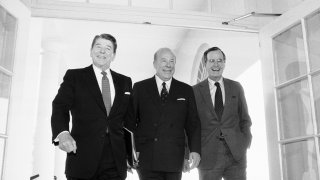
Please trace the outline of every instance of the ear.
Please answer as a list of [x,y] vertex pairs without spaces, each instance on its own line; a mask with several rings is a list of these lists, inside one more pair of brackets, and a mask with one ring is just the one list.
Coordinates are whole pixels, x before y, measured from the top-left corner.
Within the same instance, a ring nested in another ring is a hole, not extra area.
[[156,70],[156,64],[154,60],[153,62],[153,66]]
[[90,50],[90,57],[92,58],[93,57],[91,49]]
[[114,52],[111,56],[111,61],[114,61],[116,54]]

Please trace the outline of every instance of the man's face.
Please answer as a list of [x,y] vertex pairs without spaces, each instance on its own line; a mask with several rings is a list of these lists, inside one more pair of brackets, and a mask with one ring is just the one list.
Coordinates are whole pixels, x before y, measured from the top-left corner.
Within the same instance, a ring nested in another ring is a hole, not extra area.
[[161,50],[157,55],[156,59],[153,64],[154,64],[154,68],[156,69],[156,73],[159,78],[164,81],[170,80],[172,77],[175,71],[175,66],[176,60],[174,55],[168,50]]
[[94,66],[95,65],[103,70],[105,70],[109,68],[110,66],[110,64],[113,60],[115,55],[114,52],[114,48],[112,42],[108,40],[102,38],[98,38],[100,39],[97,39],[93,46],[91,50],[90,55],[92,58]]
[[225,60],[221,51],[217,50],[215,51],[210,51],[207,55],[206,69],[208,73],[210,79],[214,80],[215,81],[219,81],[222,76],[225,66]]

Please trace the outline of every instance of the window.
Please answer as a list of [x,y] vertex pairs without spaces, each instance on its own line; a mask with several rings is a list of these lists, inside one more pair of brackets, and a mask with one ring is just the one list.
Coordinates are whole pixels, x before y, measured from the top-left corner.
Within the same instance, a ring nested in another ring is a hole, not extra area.
[[16,19],[11,15],[2,7],[0,5],[0,179],[2,179],[3,165],[4,160],[5,148],[7,137],[7,123],[9,108],[10,95],[10,91],[13,73],[13,68],[14,48],[15,44],[16,24]]
[[318,166],[320,162],[319,153],[319,131],[320,127],[319,118],[319,88],[320,80],[319,76],[320,72],[319,65],[319,54],[318,50],[320,46],[319,41],[319,34],[320,30],[319,22],[320,18],[319,11],[306,18],[304,18],[299,22],[273,38],[275,82],[278,115],[279,135],[279,141],[281,156],[282,174],[284,180],[312,179],[319,180]]

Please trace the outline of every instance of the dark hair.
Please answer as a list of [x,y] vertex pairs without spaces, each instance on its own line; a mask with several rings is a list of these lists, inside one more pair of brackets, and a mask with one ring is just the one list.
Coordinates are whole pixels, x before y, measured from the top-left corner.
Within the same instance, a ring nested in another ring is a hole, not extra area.
[[223,56],[223,59],[225,62],[226,58],[226,57],[224,53],[220,48],[216,47],[212,47],[210,48],[205,51],[203,56],[205,57],[203,57],[204,59],[205,64],[207,61],[207,55],[209,52],[216,51],[220,51],[221,52]]
[[98,39],[100,38],[111,41],[113,45],[114,51],[114,53],[116,53],[117,45],[116,39],[111,35],[109,34],[99,34],[101,35],[96,35],[93,40],[92,42],[91,49],[92,49],[94,45],[97,40]]

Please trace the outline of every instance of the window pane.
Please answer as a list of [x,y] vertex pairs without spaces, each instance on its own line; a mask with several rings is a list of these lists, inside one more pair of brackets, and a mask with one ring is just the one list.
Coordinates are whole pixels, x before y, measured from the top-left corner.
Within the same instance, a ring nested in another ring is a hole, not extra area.
[[12,71],[13,67],[13,62],[15,39],[16,23],[16,19],[5,11],[0,5],[0,66],[1,66],[11,71]]
[[300,76],[306,74],[307,70],[306,68],[306,64],[305,51],[303,41],[301,24],[299,24],[284,32],[277,36],[273,40],[274,51],[275,63],[275,69],[276,79],[278,84]]
[[283,168],[283,170],[284,180],[318,180],[318,170],[315,146],[314,140],[304,140],[304,141],[286,144],[282,146]]
[[183,0],[173,0],[173,9],[178,10],[194,11],[207,12],[208,12],[208,0],[187,0],[189,1]]
[[315,109],[316,117],[318,124],[318,132],[320,132],[320,74],[319,74],[314,77],[312,77],[313,90],[314,96]]
[[282,88],[278,89],[277,93],[278,95],[279,113],[280,129],[281,135],[281,139],[291,138],[301,136],[313,134],[313,127],[311,113],[311,109],[310,94],[308,90],[308,84],[307,80],[302,80],[304,81],[297,82]]
[[160,8],[161,9],[169,9],[169,0],[132,0],[132,6],[141,7]]
[[319,62],[320,56],[320,50],[319,52],[320,46],[320,12],[318,11],[317,13],[309,18],[306,19],[307,37],[307,39],[309,47],[309,55],[311,67],[311,71],[313,71],[319,69],[320,69],[320,60]]
[[5,144],[5,139],[4,139],[0,137],[0,180],[2,177],[3,166],[4,158],[4,150],[5,146],[4,148]]
[[9,98],[11,83],[11,77],[8,76],[3,73],[0,72],[0,133],[2,134],[6,134],[7,115],[8,113]]

